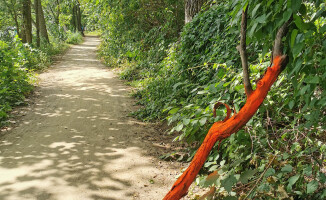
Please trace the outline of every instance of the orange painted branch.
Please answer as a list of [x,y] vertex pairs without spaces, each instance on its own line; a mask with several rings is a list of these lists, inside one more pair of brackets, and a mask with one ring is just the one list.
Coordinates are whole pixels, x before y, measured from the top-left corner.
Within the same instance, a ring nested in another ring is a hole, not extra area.
[[286,56],[277,56],[273,61],[273,66],[268,68],[264,76],[257,84],[256,90],[255,90],[249,95],[245,104],[239,112],[235,114],[230,118],[224,121],[215,122],[210,129],[208,133],[189,166],[183,174],[179,177],[163,200],[178,200],[186,195],[189,187],[196,177],[201,168],[205,162],[211,150],[217,141],[220,141],[228,137],[232,134],[235,133],[245,125],[252,117],[256,112],[264,100],[273,83],[274,83],[279,75],[282,71],[286,64]]

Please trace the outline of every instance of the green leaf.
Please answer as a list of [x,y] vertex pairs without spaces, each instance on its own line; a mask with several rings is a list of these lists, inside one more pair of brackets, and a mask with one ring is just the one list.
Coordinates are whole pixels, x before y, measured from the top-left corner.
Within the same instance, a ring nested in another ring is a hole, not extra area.
[[324,25],[319,29],[320,33],[324,33],[326,30],[326,24]]
[[217,91],[216,86],[215,88],[215,84],[211,84],[209,87],[209,92],[214,93],[218,92]]
[[294,21],[297,27],[301,30],[303,30],[303,22],[301,18],[299,17],[301,16],[295,15],[294,16]]
[[292,14],[292,9],[288,9],[287,11],[283,13],[283,19],[284,21],[288,21]]
[[297,15],[294,15],[294,21],[296,25],[301,31],[305,31],[306,30],[306,26],[301,17]]
[[291,156],[287,153],[284,153],[282,157],[284,160],[290,157]]
[[324,173],[320,173],[320,178],[319,179],[321,183],[325,184],[326,182],[326,175]]
[[242,173],[239,180],[244,184],[246,184],[250,178],[251,178],[256,174],[258,170],[256,169],[250,169]]
[[254,17],[255,16],[257,11],[260,6],[261,3],[260,3],[256,5],[252,12],[252,17]]
[[255,23],[251,28],[248,35],[251,37],[255,31],[256,27],[257,27],[258,23]]
[[201,119],[200,118],[199,122],[201,126],[205,125],[207,120],[207,118],[205,117]]
[[183,119],[183,123],[184,125],[188,125],[190,123],[190,119]]
[[302,95],[306,93],[306,92],[310,87],[310,85],[308,85],[304,86],[300,91],[301,96]]
[[294,59],[295,58],[299,57],[298,56],[301,52],[304,47],[304,43],[302,42],[303,43],[296,44],[294,45],[292,51]]
[[311,176],[312,174],[312,165],[308,165],[303,171],[303,174],[308,175],[306,176]]
[[290,44],[291,48],[293,48],[297,34],[298,34],[298,30],[296,29],[294,29],[291,34],[291,44],[290,42],[291,46]]
[[174,108],[170,110],[169,113],[170,114],[172,115],[178,112],[179,110],[179,108]]
[[325,199],[326,197],[326,189],[324,189],[321,195],[321,199]]
[[183,84],[183,82],[180,82],[176,83],[173,87],[173,88],[175,91],[177,87]]
[[237,85],[236,87],[235,85],[235,90],[239,92],[240,90],[244,88],[244,85]]
[[255,21],[257,21],[259,23],[265,23],[268,16],[265,14],[261,15],[261,16],[256,18]]
[[299,178],[301,176],[298,174],[294,176],[291,177],[291,179],[290,177],[288,181],[289,183],[287,187],[287,190],[292,190],[292,187],[296,182]]
[[302,192],[298,191],[294,191],[294,193],[301,196],[302,194]]
[[310,194],[316,191],[317,190],[319,185],[317,181],[315,180],[312,181],[307,184],[307,194]]
[[294,101],[292,99],[289,103],[289,108],[292,109],[294,105]]
[[319,78],[320,77],[316,76],[313,77],[310,76],[308,77],[304,80],[308,83],[314,84],[318,84],[319,82]]
[[264,183],[260,185],[257,189],[257,190],[265,193],[269,192],[271,188],[269,184],[270,183]]
[[283,172],[290,172],[294,169],[293,168],[292,166],[288,164],[289,165],[285,165],[281,170]]
[[302,0],[292,0],[291,5],[291,7],[293,11],[294,12],[298,11],[300,9],[302,2]]
[[275,174],[275,170],[273,168],[269,168],[266,172],[264,176],[264,177],[268,177],[274,175]]
[[[322,60],[320,62],[321,67],[322,66],[326,66],[326,58]],[[325,26],[326,26],[326,25],[325,24]]]
[[221,186],[224,187],[227,192],[231,192],[232,188],[232,187],[237,181],[237,180],[234,175],[231,175],[226,178],[227,179],[221,180]]
[[296,73],[299,72],[300,69],[302,65],[303,61],[300,57],[296,62],[294,68],[290,73],[289,75],[291,76],[292,74],[296,72]]
[[183,127],[183,124],[181,123],[179,123],[175,128],[176,131],[181,131]]
[[201,90],[203,91],[200,91],[196,94],[207,94],[209,92],[206,90]]

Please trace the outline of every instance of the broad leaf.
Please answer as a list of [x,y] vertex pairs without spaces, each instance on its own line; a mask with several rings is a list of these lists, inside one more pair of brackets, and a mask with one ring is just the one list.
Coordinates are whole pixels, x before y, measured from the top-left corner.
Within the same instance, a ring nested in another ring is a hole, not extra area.
[[310,194],[316,191],[317,190],[319,185],[317,181],[315,180],[312,181],[307,184],[307,194]]

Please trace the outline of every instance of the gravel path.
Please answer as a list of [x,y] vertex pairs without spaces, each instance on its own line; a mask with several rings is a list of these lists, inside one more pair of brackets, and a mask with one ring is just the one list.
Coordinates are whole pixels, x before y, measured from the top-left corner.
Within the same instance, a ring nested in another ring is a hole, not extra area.
[[112,71],[104,67],[96,57],[96,47],[100,41],[95,37],[86,37],[83,44],[73,46],[62,58],[58,63],[54,65],[46,72],[41,74],[39,86],[36,91],[37,97],[33,100],[34,104],[20,111],[21,116],[13,129],[0,132],[0,200],[26,200],[30,199],[47,200],[93,200],[97,199],[118,200],[139,199],[143,200],[162,199],[173,183],[175,175],[180,171],[180,165],[173,163],[162,162],[152,155],[168,152],[166,148],[158,139],[160,135],[153,125],[142,123],[128,116],[129,111],[133,110],[134,100],[128,96],[128,88],[116,77]]

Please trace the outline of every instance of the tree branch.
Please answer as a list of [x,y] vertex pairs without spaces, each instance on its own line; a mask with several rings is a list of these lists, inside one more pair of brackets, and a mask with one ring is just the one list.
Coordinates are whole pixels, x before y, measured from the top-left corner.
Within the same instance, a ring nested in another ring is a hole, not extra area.
[[[247,99],[245,104],[238,113],[229,118],[225,121],[219,121],[214,123],[208,132],[202,144],[197,151],[189,166],[177,180],[173,185],[171,189],[164,198],[163,200],[178,200],[185,196],[189,187],[196,177],[207,158],[211,150],[217,141],[220,141],[228,137],[239,130],[251,119],[265,99],[271,87],[287,63],[285,58],[288,56],[282,54],[282,47],[281,45],[282,37],[287,34],[287,27],[291,21],[287,21],[280,29],[277,34],[275,42],[273,55],[277,55],[273,59],[272,66],[267,68],[263,78],[258,82],[255,90],[249,95],[247,93]],[[242,16],[246,17],[246,13]]]
[[248,6],[250,5],[247,5],[246,9],[242,11],[241,28],[240,43],[241,44],[237,46],[237,50],[239,51],[241,58],[242,65],[243,71],[243,78],[245,90],[247,96],[248,98],[251,94],[253,90],[250,81],[250,76],[248,64],[248,58],[246,50],[246,38],[247,22],[247,18]]
[[[272,56],[271,60],[272,62],[275,57],[283,55],[283,49],[282,38],[287,35],[289,25],[292,21],[293,19],[292,15],[291,18],[280,27],[278,31],[275,39],[273,49]],[[284,69],[288,62],[287,56],[285,55],[284,54],[282,61],[281,65]]]

